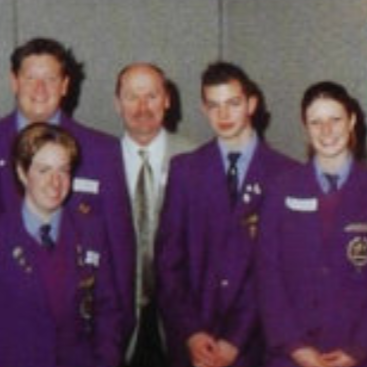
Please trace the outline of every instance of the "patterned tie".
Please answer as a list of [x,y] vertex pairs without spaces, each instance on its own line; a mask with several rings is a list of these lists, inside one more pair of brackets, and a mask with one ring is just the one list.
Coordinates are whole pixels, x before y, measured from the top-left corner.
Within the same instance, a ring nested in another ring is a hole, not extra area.
[[235,152],[232,152],[228,153],[227,158],[229,162],[228,170],[227,171],[227,182],[230,199],[232,205],[235,204],[235,203],[237,199],[239,182],[238,173],[237,163],[239,158],[241,155],[241,153]]
[[335,174],[324,173],[324,175],[328,183],[328,191],[326,192],[331,193],[336,192],[338,189],[338,182],[339,176]]
[[152,169],[149,163],[148,154],[145,150],[141,150],[138,152],[142,162],[141,168],[139,172],[136,187],[134,203],[138,241],[139,243],[139,255],[138,264],[142,273],[141,277],[142,279],[143,296],[148,299],[149,299],[152,294],[154,285],[153,264],[152,254],[153,252],[153,245],[154,201],[154,186]]
[[39,231],[39,232],[41,243],[45,248],[49,249],[53,249],[55,244],[54,241],[51,236],[51,225],[49,224],[44,224],[40,226]]

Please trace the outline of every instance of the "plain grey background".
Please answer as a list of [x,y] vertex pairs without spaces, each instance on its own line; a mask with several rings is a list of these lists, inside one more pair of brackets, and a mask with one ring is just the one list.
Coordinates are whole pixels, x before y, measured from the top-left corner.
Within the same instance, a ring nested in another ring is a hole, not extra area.
[[299,115],[299,101],[306,87],[317,81],[328,79],[343,83],[367,108],[367,0],[138,0],[0,0],[0,108],[1,116],[7,113],[13,108],[13,101],[8,82],[9,56],[16,45],[36,36],[53,37],[72,48],[77,59],[85,64],[86,78],[75,117],[89,125],[119,136],[123,129],[113,107],[113,96],[116,73],[125,65],[133,61],[147,61],[156,63],[162,67],[179,88],[182,107],[182,120],[179,132],[201,143],[212,135],[200,108],[200,74],[209,62],[220,58],[240,64],[263,89],[272,118],[266,134],[267,140],[281,151],[300,159],[305,155],[304,142]]

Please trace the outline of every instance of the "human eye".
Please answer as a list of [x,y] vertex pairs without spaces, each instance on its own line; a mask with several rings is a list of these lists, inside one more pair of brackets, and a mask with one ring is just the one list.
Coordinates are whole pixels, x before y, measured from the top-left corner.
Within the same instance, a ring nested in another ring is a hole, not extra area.
[[321,122],[319,119],[313,118],[315,119],[311,119],[307,120],[307,125],[312,126],[310,127],[315,127],[320,126]]
[[242,103],[242,102],[241,98],[232,98],[234,99],[230,99],[228,103],[229,106],[233,107],[237,107],[241,105]]
[[60,169],[60,173],[65,176],[70,176],[71,172],[71,168],[70,165],[66,165],[68,166],[65,166]]
[[212,101],[207,101],[205,104],[206,108],[211,111],[217,108],[218,108],[218,104]]
[[331,121],[336,124],[342,121],[342,117],[340,116],[335,116],[333,117],[332,117]]
[[124,93],[123,95],[123,99],[128,102],[133,102],[137,100],[137,99],[136,95],[135,95],[131,93]]
[[46,165],[36,164],[33,167],[34,170],[37,174],[42,175],[46,175],[50,170],[49,166]]

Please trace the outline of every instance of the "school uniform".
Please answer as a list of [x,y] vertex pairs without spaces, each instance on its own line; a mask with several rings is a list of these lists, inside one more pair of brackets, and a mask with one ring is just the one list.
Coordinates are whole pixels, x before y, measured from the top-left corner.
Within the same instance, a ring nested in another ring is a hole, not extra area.
[[[59,124],[76,138],[81,148],[81,161],[73,180],[72,194],[66,204],[70,208],[85,214],[102,213],[101,218],[107,231],[109,247],[112,254],[110,261],[114,269],[114,274],[120,298],[120,306],[123,312],[124,318],[122,333],[123,337],[122,348],[125,349],[135,323],[134,304],[135,242],[131,211],[126,185],[119,141],[118,139],[80,124],[59,111],[56,121],[50,122]],[[19,127],[19,115],[16,111],[0,121],[0,207],[2,211],[12,210],[15,202],[19,202],[21,197],[17,191],[11,165],[11,148]]]
[[53,248],[45,248],[26,231],[19,208],[14,208],[13,212],[2,213],[0,217],[0,325],[0,365],[16,367],[108,367],[117,366],[120,359],[121,325],[122,319],[112,273],[110,268],[106,234],[100,221],[93,215],[64,210],[61,219],[58,238]]
[[288,173],[277,181],[268,196],[262,215],[257,266],[259,299],[262,319],[266,332],[268,349],[266,366],[276,367],[297,366],[290,358],[290,353],[299,347],[306,346],[314,347],[325,353],[340,348],[359,360],[358,366],[367,366],[366,354],[367,348],[367,199],[367,175],[366,170],[353,162],[346,180],[338,190],[333,192],[324,192],[316,174],[315,164],[311,162]]
[[234,344],[241,352],[234,366],[255,365],[258,361],[257,351],[251,344],[257,342],[258,325],[256,305],[253,286],[253,247],[257,236],[258,212],[268,186],[275,175],[290,164],[290,160],[272,150],[266,145],[259,142],[254,151],[235,206],[231,206],[227,188],[226,175],[217,139],[213,140],[193,152],[175,157],[172,162],[156,245],[157,288],[159,305],[166,333],[171,366],[190,366],[186,345],[188,338],[197,332],[203,331]]

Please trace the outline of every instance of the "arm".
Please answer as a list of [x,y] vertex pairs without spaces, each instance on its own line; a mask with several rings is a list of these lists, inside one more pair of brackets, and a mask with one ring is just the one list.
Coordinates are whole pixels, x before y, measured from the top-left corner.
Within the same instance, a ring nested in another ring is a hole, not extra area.
[[157,279],[158,302],[169,341],[180,339],[183,346],[191,335],[203,330],[203,326],[198,317],[197,308],[192,294],[189,276],[188,239],[190,228],[190,219],[188,213],[188,208],[189,198],[187,192],[187,182],[190,182],[190,176],[187,172],[184,165],[174,159],[171,168],[168,180],[155,249],[155,260]]
[[118,306],[121,310],[123,316],[122,341],[122,350],[125,351],[133,330],[135,323],[135,308],[134,304],[135,296],[135,285],[136,249],[135,238],[130,201],[127,190],[124,170],[122,166],[121,153],[119,144],[115,144],[115,151],[109,150],[112,153],[106,158],[105,162],[110,162],[109,164],[105,163],[105,177],[110,178],[101,185],[103,201],[103,217],[106,223],[107,233],[110,252],[110,264],[113,271],[113,275],[117,290],[118,296]]
[[[289,354],[298,348],[307,347],[307,343],[298,324],[297,319],[286,288],[283,270],[285,266],[281,263],[280,254],[284,239],[282,229],[283,214],[285,210],[284,203],[284,196],[282,192],[282,181],[277,181],[269,191],[260,214],[259,241],[257,245],[256,260],[256,272],[257,290],[262,321],[264,325],[268,341],[269,347],[283,350],[284,353]],[[289,274],[286,276],[293,276]]]
[[124,316],[118,303],[118,296],[116,289],[112,271],[110,264],[111,260],[106,240],[106,237],[98,237],[101,242],[99,246],[99,265],[96,274],[96,281],[94,293],[94,324],[93,341],[96,358],[99,366],[118,366],[122,356],[121,345],[121,339],[125,325],[122,321]]

